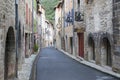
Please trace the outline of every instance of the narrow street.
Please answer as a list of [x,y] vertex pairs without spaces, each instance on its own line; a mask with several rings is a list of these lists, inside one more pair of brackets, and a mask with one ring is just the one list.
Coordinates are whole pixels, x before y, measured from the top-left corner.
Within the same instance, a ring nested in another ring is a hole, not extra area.
[[37,80],[120,80],[118,79],[117,79],[109,75],[103,73],[92,68],[86,66],[70,58],[61,52],[57,50],[54,48],[45,48],[43,49],[42,49],[40,53],[40,57],[37,64]]

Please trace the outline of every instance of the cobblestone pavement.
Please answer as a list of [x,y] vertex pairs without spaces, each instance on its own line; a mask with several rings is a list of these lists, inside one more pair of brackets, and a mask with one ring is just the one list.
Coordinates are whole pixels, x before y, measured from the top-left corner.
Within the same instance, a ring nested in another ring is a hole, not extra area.
[[74,60],[66,55],[59,51],[54,48],[45,48],[43,49],[42,49],[40,53],[40,57],[37,64],[37,80],[120,80],[120,79],[118,79],[110,75],[106,74],[102,72],[87,66],[80,63],[75,60]]
[[35,54],[32,54],[30,57],[25,59],[25,62],[22,66],[22,70],[18,71],[18,80],[29,80],[30,75],[32,67],[32,64],[36,56]]

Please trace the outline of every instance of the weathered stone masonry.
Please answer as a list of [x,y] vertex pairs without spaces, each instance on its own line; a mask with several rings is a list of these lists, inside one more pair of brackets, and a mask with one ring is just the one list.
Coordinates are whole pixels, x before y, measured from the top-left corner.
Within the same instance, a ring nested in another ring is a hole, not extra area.
[[24,35],[25,23],[25,1],[21,0],[20,0],[18,6],[18,13],[19,17],[18,15],[19,19],[19,32],[18,30],[19,34],[18,39],[19,37],[18,41],[19,40],[18,48],[19,52],[18,63],[18,68],[21,69],[21,66],[24,61],[25,55],[24,53],[25,49],[25,45],[24,47],[25,41],[25,35],[24,37],[25,33]]
[[15,52],[15,1],[13,0],[0,0],[0,65],[1,63],[0,68],[0,80],[9,79],[7,78],[11,79],[12,77],[12,80],[15,76],[15,71],[16,67],[15,69],[16,62],[15,57],[16,57]]
[[113,66],[113,70],[120,73],[120,0],[113,0],[113,31],[114,35],[113,33],[114,43],[114,55],[113,62],[114,62]]
[[[87,43],[85,56],[90,62],[95,62],[95,63],[100,65],[103,66],[108,66],[112,67],[114,63],[112,63],[113,59],[113,37],[112,20],[112,0],[93,0],[90,2],[86,3],[85,8],[85,19],[86,23],[85,42]],[[92,44],[89,43],[93,42],[92,43]],[[92,41],[89,41],[90,40]]]

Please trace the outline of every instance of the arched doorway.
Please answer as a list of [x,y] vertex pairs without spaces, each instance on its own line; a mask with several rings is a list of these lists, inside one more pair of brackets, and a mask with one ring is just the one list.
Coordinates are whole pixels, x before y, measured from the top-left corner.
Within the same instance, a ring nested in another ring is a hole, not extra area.
[[7,80],[12,79],[13,80],[15,78],[16,74],[16,59],[15,46],[15,38],[14,31],[12,27],[11,26],[8,30],[6,38],[6,42],[5,45],[6,43],[5,47],[5,51],[4,64],[4,80]]
[[107,37],[106,37],[102,39],[101,48],[101,62],[102,60],[101,64],[103,65],[112,66],[112,62],[111,51],[111,46],[109,41]]
[[89,53],[90,59],[90,60],[94,60],[95,62],[95,45],[94,41],[92,37],[89,37],[88,42],[89,47],[89,51],[90,55]]

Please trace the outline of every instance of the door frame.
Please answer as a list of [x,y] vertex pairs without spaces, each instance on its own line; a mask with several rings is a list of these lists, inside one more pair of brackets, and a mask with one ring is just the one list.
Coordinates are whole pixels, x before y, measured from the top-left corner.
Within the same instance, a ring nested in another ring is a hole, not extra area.
[[[78,33],[78,55],[83,58],[84,58],[84,33]],[[80,46],[80,44],[81,44],[81,45]]]

